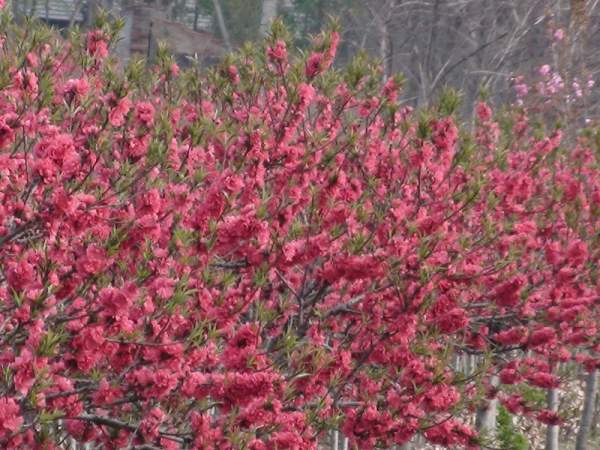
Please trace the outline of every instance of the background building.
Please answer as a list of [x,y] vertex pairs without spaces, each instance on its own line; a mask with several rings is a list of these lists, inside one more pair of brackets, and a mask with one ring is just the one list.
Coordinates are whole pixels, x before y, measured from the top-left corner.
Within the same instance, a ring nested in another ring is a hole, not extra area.
[[125,63],[134,55],[141,55],[151,60],[156,50],[158,42],[165,42],[181,65],[187,65],[192,57],[196,56],[204,66],[214,64],[224,54],[225,48],[212,31],[212,17],[201,12],[194,0],[188,0],[177,3],[178,10],[174,11],[175,2],[132,0],[13,0],[13,11],[16,16],[30,16],[35,17],[63,30],[73,26],[90,26],[98,10],[102,8],[125,20],[125,25],[117,47],[117,53]]

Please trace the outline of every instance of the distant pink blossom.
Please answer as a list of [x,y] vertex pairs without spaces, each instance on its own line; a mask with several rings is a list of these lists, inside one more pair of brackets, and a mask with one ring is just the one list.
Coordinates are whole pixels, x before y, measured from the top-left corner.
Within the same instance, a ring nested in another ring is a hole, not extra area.
[[554,32],[553,36],[555,41],[558,42],[562,41],[564,39],[565,35],[565,33],[563,29],[558,29]]
[[556,93],[564,88],[564,82],[562,78],[559,74],[555,73],[556,74],[553,74],[551,79],[548,83],[548,90],[551,94],[555,94]]
[[551,69],[549,65],[547,64],[545,64],[540,67],[539,72],[540,75],[545,77],[546,76],[549,74]]
[[521,98],[525,97],[528,93],[528,86],[524,83],[520,83],[516,85],[515,84],[515,89],[517,96],[517,97]]

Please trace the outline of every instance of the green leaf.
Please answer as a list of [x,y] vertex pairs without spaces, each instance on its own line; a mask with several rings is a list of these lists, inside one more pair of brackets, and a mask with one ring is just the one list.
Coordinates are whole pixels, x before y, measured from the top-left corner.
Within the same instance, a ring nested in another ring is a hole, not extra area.
[[438,109],[439,113],[443,116],[450,116],[456,113],[460,107],[462,102],[462,96],[460,92],[453,88],[445,87],[440,96]]
[[513,423],[513,418],[506,408],[500,405],[498,409],[497,428],[497,432],[496,434],[499,445],[503,450],[527,450],[529,447],[526,437],[520,433],[518,431]]
[[49,357],[55,356],[59,345],[67,340],[67,335],[64,333],[55,333],[52,331],[48,331],[42,338],[38,347],[37,352],[40,356]]

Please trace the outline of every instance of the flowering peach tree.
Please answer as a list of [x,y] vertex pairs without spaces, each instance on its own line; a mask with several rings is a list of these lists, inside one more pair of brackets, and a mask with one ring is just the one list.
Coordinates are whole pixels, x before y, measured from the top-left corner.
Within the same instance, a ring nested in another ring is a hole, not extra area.
[[[380,84],[380,71],[361,57],[341,71],[331,68],[339,38],[335,30],[318,36],[308,56],[288,56],[286,34],[277,24],[262,49],[245,48],[208,73],[180,69],[162,52],[151,70],[135,60],[122,70],[109,55],[117,31],[105,22],[86,34],[73,34],[66,43],[42,27],[16,28],[3,12],[0,33],[0,447],[10,449],[59,449],[68,441],[95,444],[107,449],[316,449],[319,438],[329,430],[340,429],[356,449],[382,448],[405,443],[418,434],[438,446],[479,448],[485,444],[469,418],[484,398],[498,397],[512,413],[533,415],[545,423],[559,423],[561,418],[523,393],[561,386],[560,362],[574,361],[590,369],[598,367],[599,243],[600,190],[598,136],[591,131],[576,142],[562,143],[560,130],[533,128],[524,109],[518,107],[496,117],[484,102],[477,106],[477,125],[471,130],[454,118],[458,97],[449,90],[431,110],[415,112],[399,103],[400,78]],[[455,360],[464,354],[477,355],[482,364],[469,374]]]

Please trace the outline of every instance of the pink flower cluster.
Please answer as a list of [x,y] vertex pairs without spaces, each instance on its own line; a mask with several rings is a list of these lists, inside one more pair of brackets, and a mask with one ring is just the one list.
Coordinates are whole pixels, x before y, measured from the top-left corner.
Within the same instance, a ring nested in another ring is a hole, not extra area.
[[[478,102],[473,130],[434,110],[427,114],[400,107],[396,80],[381,84],[374,71],[353,83],[330,69],[340,37],[335,33],[321,36],[306,58],[290,58],[284,41],[272,42],[258,62],[237,54],[209,76],[181,70],[166,56],[144,75],[115,68],[107,56],[112,33],[106,28],[89,32],[81,45],[48,46],[33,33],[8,33],[0,61],[12,76],[0,89],[0,342],[0,447],[8,449],[57,448],[64,436],[102,448],[224,449],[315,449],[322,434],[337,426],[360,449],[404,444],[418,433],[436,446],[478,448],[478,435],[460,411],[473,411],[483,400],[497,396],[507,409],[553,425],[562,419],[519,394],[523,389],[561,389],[557,364],[579,364],[587,370],[600,366],[598,342],[600,291],[597,280],[600,183],[599,155],[586,137],[569,143],[558,130],[544,134],[530,126],[526,110],[508,110],[501,128],[490,104]],[[490,354],[491,367],[468,376],[451,358]],[[543,68],[544,86],[558,85],[550,68]]]

